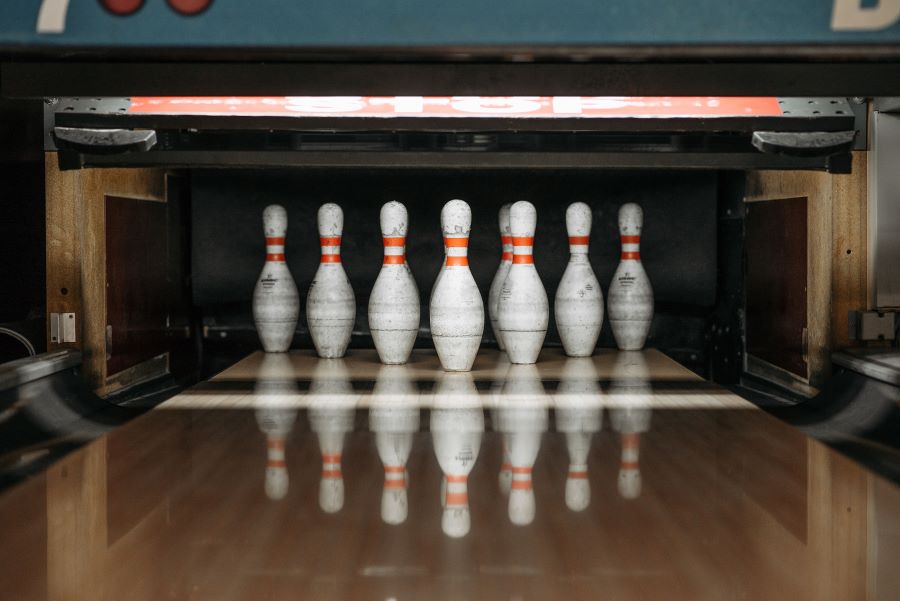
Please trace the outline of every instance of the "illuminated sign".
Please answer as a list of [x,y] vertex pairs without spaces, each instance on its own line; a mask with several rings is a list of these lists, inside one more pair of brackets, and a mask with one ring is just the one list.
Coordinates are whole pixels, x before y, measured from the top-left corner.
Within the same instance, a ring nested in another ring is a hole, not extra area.
[[573,96],[525,96],[503,97],[469,96],[426,97],[420,96],[370,97],[364,96],[308,97],[133,97],[128,112],[138,114],[155,114],[273,116],[294,115],[304,117],[344,116],[381,118],[404,117],[458,118],[467,117],[518,118],[594,118],[629,117],[640,118],[782,116],[777,98],[771,97],[595,97]]

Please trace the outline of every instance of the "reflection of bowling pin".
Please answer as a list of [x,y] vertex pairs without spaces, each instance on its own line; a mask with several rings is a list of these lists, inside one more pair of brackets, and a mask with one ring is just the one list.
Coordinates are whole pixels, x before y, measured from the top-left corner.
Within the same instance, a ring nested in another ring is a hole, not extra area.
[[376,447],[385,472],[381,504],[381,515],[384,522],[390,524],[400,524],[406,520],[408,513],[408,484],[406,463],[410,454],[415,434],[419,428],[419,417],[418,396],[415,385],[406,367],[401,365],[385,365],[380,368],[370,400],[371,404],[369,409],[370,429],[375,435]]
[[631,499],[639,497],[641,492],[641,477],[639,461],[640,434],[649,430],[651,417],[652,389],[649,372],[643,354],[635,351],[618,353],[611,375],[612,380],[608,397],[612,426],[621,436],[621,460],[618,478],[618,488],[622,498]]
[[446,255],[444,263],[433,288],[430,304],[430,321],[433,341],[442,366],[446,371],[470,371],[477,354],[484,328],[484,306],[478,287],[469,269],[467,250],[472,217],[469,205],[461,200],[451,200],[442,208],[441,219]]
[[382,362],[386,364],[401,364],[406,362],[414,345],[419,326],[420,306],[418,290],[410,269],[406,261],[405,248],[408,225],[408,215],[405,205],[392,200],[381,208],[380,221],[384,245],[384,262],[371,292],[368,313],[370,329],[375,347]]
[[565,352],[572,357],[586,357],[592,354],[601,330],[604,312],[602,291],[589,261],[588,247],[592,221],[592,213],[588,205],[582,202],[577,202],[570,205],[566,212],[566,221],[570,252],[570,258],[556,292],[554,307],[556,323]]
[[593,360],[589,358],[567,358],[563,366],[558,387],[554,397],[557,430],[565,434],[567,448],[569,456],[569,469],[566,482],[565,493],[566,506],[573,511],[582,511],[590,505],[590,486],[588,478],[588,459],[593,433],[601,430],[602,420],[602,410],[599,385]]
[[[512,466],[509,459],[508,450],[508,443],[506,434],[502,429],[502,425],[500,417],[500,407],[502,403],[502,393],[505,380],[500,378],[492,382],[491,391],[490,412],[493,431],[500,437],[502,457],[498,478],[498,485],[501,492],[504,496],[508,496],[511,489],[512,477]],[[510,365],[509,359],[504,353],[499,356],[495,373],[501,373],[505,375]]]
[[321,250],[320,263],[310,286],[307,299],[307,317],[310,333],[318,355],[323,358],[338,358],[343,357],[349,344],[355,320],[356,308],[354,294],[341,262],[341,240],[344,221],[342,209],[334,203],[326,203],[319,208],[317,219]]
[[513,204],[510,210],[510,227],[513,239],[514,250],[513,261],[501,290],[498,305],[498,319],[501,333],[509,359],[513,364],[534,364],[540,352],[547,330],[549,319],[549,303],[544,287],[535,268],[532,254],[536,221],[536,208],[528,201],[520,201]]
[[291,343],[299,316],[299,296],[295,283],[285,262],[285,235],[287,227],[287,211],[279,205],[270,205],[263,211],[263,220],[266,245],[266,260],[254,291],[252,306],[254,320],[261,343],[266,352],[282,352],[287,351]]
[[278,500],[285,497],[289,488],[289,479],[286,462],[285,450],[286,440],[293,427],[297,412],[296,405],[299,395],[290,360],[286,354],[267,354],[263,355],[257,382],[254,389],[255,414],[260,431],[267,436],[267,459],[265,477],[265,493],[269,499]]
[[634,203],[626,203],[620,208],[618,219],[622,248],[620,261],[609,289],[608,308],[609,319],[617,345],[622,350],[640,350],[644,346],[652,321],[654,309],[653,290],[640,258],[640,242],[643,223],[643,212],[640,206]]
[[322,469],[319,492],[319,503],[322,510],[328,513],[332,513],[342,510],[344,499],[344,482],[342,472],[342,454],[345,436],[353,429],[356,395],[353,390],[348,371],[342,359],[320,360],[314,369],[308,395],[309,401],[309,417],[311,428],[318,436],[322,462]]
[[500,291],[512,265],[513,253],[512,238],[510,232],[510,219],[509,215],[511,204],[507,203],[502,206],[499,211],[499,226],[501,237],[502,251],[501,260],[490,287],[488,298],[488,306],[491,325],[500,350],[505,349],[498,321],[498,308]]
[[430,425],[435,453],[445,479],[442,522],[442,529],[447,536],[458,538],[466,535],[472,526],[468,502],[468,477],[476,462],[484,429],[484,415],[475,384],[470,374],[457,374],[449,373],[442,376],[435,391],[431,412]]
[[539,373],[534,365],[511,365],[507,373],[499,410],[501,428],[504,433],[508,456],[511,464],[512,480],[509,498],[508,511],[511,522],[517,525],[526,525],[531,523],[535,516],[535,500],[532,481],[533,467],[540,449],[542,433],[548,428],[548,398],[544,390]]

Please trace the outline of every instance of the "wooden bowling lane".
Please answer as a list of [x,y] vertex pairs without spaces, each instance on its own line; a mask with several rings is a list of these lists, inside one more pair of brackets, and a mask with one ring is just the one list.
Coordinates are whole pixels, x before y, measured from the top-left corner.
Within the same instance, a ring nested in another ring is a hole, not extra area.
[[290,484],[282,498],[271,499],[266,488],[266,437],[256,410],[203,408],[199,410],[153,411],[64,458],[45,473],[0,494],[0,581],[8,599],[173,599],[177,600],[342,599],[596,599],[599,593],[614,599],[889,599],[900,546],[893,524],[900,523],[900,495],[898,488],[760,411],[714,408],[657,410],[640,438],[641,491],[635,498],[626,498],[619,487],[621,436],[608,419],[594,438],[587,461],[591,500],[584,511],[568,510],[564,496],[569,460],[563,435],[551,430],[544,433],[534,469],[535,519],[527,526],[512,525],[497,478],[502,458],[500,433],[485,432],[469,482],[471,531],[461,539],[448,538],[441,529],[440,470],[436,461],[425,411],[407,463],[409,513],[402,525],[386,525],[380,511],[384,471],[364,419],[346,436],[341,460],[346,495],[340,511],[325,514],[320,506],[321,451],[306,410],[298,411],[285,439],[285,462]]
[[[346,405],[363,406],[400,396],[407,402],[426,407],[433,403],[435,389],[445,374],[434,350],[414,350],[408,364],[401,366],[385,366],[380,363],[375,350],[350,350],[344,359],[321,360],[311,351],[271,354],[255,352],[212,378],[166,401],[160,409],[253,408],[261,404],[303,407],[324,396]],[[544,349],[535,365],[523,369],[533,370],[548,392],[547,403],[553,405],[553,391],[562,383],[599,382],[603,393],[643,384],[650,386],[641,397],[652,408],[697,408],[712,407],[754,410],[754,406],[736,395],[708,382],[659,351],[653,350],[626,353],[605,349],[586,359],[567,358],[560,349]],[[522,377],[522,366],[512,368],[504,354],[495,350],[486,349],[479,352],[470,375],[478,390],[477,402],[486,405],[496,402],[506,380]],[[606,406],[631,403],[634,399],[605,393],[599,402]],[[283,387],[284,382],[292,382],[297,386],[293,389]],[[283,388],[273,394],[270,383]]]

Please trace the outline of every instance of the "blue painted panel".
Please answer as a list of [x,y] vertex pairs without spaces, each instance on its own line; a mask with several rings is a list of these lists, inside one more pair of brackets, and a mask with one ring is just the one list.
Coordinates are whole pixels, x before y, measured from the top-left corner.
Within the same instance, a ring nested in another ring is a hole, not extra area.
[[[583,44],[601,45],[636,44],[784,43],[789,44],[846,43],[900,43],[900,0],[396,0],[214,0],[208,10],[197,16],[184,16],[174,12],[164,0],[145,0],[144,6],[132,16],[114,16],[103,9],[98,0],[5,0],[0,11],[0,44],[63,45],[67,46],[190,47],[385,46]],[[869,29],[846,30],[850,21],[843,19],[837,32],[832,27],[833,12],[838,4],[870,11],[861,14]],[[58,20],[64,31],[56,33],[38,33],[38,14],[42,4],[47,8],[69,6],[64,19]]]

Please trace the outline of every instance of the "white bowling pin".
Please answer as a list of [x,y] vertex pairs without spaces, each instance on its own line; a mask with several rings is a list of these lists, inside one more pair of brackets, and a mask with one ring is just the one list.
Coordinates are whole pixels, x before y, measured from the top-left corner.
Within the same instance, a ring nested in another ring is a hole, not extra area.
[[468,501],[468,478],[477,460],[484,428],[484,416],[478,393],[471,375],[463,374],[444,374],[437,385],[430,416],[430,426],[435,454],[443,473],[442,486],[442,503],[444,507],[442,515],[442,530],[449,537],[457,538],[465,536],[471,528],[471,519]]
[[382,207],[380,217],[384,246],[384,262],[371,292],[368,311],[369,325],[375,347],[382,362],[386,364],[403,364],[408,360],[418,332],[420,316],[420,301],[416,284],[406,260],[405,249],[408,226],[408,215],[405,205],[392,200]]
[[604,313],[604,300],[600,285],[590,264],[588,253],[589,238],[592,222],[592,215],[590,207],[581,201],[570,205],[566,212],[566,222],[570,252],[570,259],[556,291],[554,309],[557,327],[566,354],[572,357],[586,357],[592,354],[601,330]]
[[263,221],[266,246],[266,259],[255,288],[252,303],[252,311],[257,331],[264,350],[268,352],[283,352],[289,349],[295,331],[299,313],[299,295],[294,281],[285,261],[285,237],[287,226],[287,212],[281,205],[270,205],[263,211]]
[[505,347],[499,325],[498,316],[498,308],[500,292],[507,276],[512,263],[513,255],[512,237],[510,231],[510,219],[509,215],[511,204],[507,203],[500,208],[498,217],[501,236],[502,251],[501,260],[489,290],[488,301],[488,306],[491,325],[500,350],[505,350]]
[[514,248],[513,261],[501,290],[498,305],[499,326],[510,361],[516,364],[530,364],[536,361],[541,349],[547,330],[549,319],[549,302],[543,285],[535,268],[532,254],[536,221],[536,208],[528,201],[518,201],[510,208],[510,225]]
[[506,448],[511,465],[512,478],[508,507],[509,518],[514,525],[529,525],[534,519],[536,510],[532,476],[533,468],[540,449],[542,434],[547,428],[549,419],[548,400],[539,374],[535,365],[511,365],[503,389],[503,396],[499,410],[501,427],[505,435]]
[[376,447],[384,468],[384,481],[381,502],[381,517],[386,524],[399,524],[404,522],[408,515],[408,477],[406,465],[419,424],[418,395],[413,381],[405,365],[384,365],[379,371],[370,401],[369,417],[370,429],[375,435]]
[[430,303],[430,323],[433,342],[443,368],[448,371],[470,371],[480,346],[484,325],[484,308],[482,298],[475,281],[469,269],[467,253],[471,221],[471,211],[469,205],[461,200],[452,200],[444,205],[441,214],[441,221],[446,254],[444,263],[433,288]]
[[344,222],[342,209],[334,203],[326,203],[319,208],[317,219],[321,250],[320,263],[312,281],[308,294],[306,311],[310,333],[318,355],[323,358],[339,358],[344,356],[350,340],[355,320],[356,310],[354,293],[341,262],[341,239]]
[[558,387],[554,396],[555,405],[556,425],[558,431],[564,433],[569,457],[569,467],[565,488],[565,499],[567,507],[573,511],[581,511],[589,507],[591,494],[588,476],[588,458],[593,434],[602,428],[602,399],[594,362],[589,358],[567,358],[563,366]]
[[651,326],[654,310],[653,290],[640,258],[640,241],[643,222],[643,212],[640,206],[634,203],[626,203],[620,208],[618,218],[622,250],[619,264],[615,272],[609,289],[608,302],[608,311],[610,322],[618,348],[622,350],[639,350],[643,348]]
[[260,430],[266,435],[267,458],[264,488],[267,498],[274,500],[279,500],[285,497],[289,489],[289,479],[285,454],[286,440],[293,427],[297,412],[297,402],[299,395],[291,363],[287,355],[283,354],[266,353],[263,357],[254,391],[255,416]]
[[621,496],[627,499],[633,499],[640,496],[642,485],[639,458],[640,435],[650,429],[652,394],[649,371],[642,352],[618,352],[611,376],[611,384],[608,398],[612,426],[615,431],[620,433],[621,447],[621,459],[618,477],[618,489]]
[[345,437],[353,429],[355,408],[358,395],[353,390],[348,370],[342,359],[320,360],[313,371],[310,387],[307,397],[309,401],[309,417],[311,429],[318,437],[322,462],[322,468],[319,491],[319,506],[325,513],[334,513],[340,511],[344,503],[344,481],[342,471],[342,455]]

